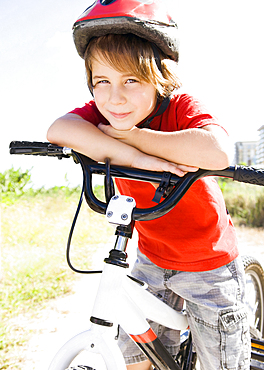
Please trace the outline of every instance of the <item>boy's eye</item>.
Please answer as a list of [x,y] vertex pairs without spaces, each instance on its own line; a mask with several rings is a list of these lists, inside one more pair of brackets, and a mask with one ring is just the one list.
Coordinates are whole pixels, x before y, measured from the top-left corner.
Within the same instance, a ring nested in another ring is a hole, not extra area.
[[105,86],[109,84],[110,82],[107,80],[98,80],[93,83],[93,88],[96,88],[98,86]]
[[99,80],[99,82],[98,80],[96,84],[106,84],[110,82],[107,80]]
[[131,78],[126,81],[128,83],[135,83],[140,82],[138,80]]

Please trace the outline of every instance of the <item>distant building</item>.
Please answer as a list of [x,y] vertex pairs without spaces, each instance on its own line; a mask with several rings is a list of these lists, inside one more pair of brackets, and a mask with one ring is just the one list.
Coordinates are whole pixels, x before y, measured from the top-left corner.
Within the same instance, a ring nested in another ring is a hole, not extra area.
[[259,139],[257,151],[257,164],[259,167],[263,167],[264,163],[264,125],[258,129],[259,133]]
[[[238,164],[244,164],[248,166],[253,166],[257,164],[257,160],[258,142],[256,141],[245,141],[241,142],[236,142],[235,145],[235,163]],[[263,162],[264,160],[264,125],[263,127]]]

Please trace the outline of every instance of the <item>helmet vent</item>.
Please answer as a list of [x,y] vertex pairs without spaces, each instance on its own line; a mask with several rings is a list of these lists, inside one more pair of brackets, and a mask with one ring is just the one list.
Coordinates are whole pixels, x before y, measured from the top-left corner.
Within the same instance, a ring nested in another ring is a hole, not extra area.
[[108,5],[116,1],[117,0],[100,0],[101,5]]

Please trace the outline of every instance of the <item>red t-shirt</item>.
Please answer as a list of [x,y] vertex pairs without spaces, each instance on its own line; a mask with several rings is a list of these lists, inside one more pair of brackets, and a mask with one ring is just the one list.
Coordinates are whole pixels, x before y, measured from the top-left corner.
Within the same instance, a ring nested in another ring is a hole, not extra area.
[[[197,181],[187,192],[174,209],[164,216],[153,221],[139,221],[135,224],[139,237],[139,249],[154,263],[162,268],[186,271],[203,271],[215,269],[232,261],[238,254],[236,234],[230,217],[227,213],[221,190],[213,178],[208,177]],[[152,130],[169,132],[193,128],[200,128],[204,126],[217,123],[215,118],[207,112],[205,108],[196,100],[185,93],[173,96],[167,109],[163,114],[154,118],[150,125]],[[138,208],[147,208],[155,205],[152,201],[155,193],[154,187],[149,183],[120,179],[116,179],[116,183],[121,194],[132,196],[136,201]],[[96,125],[107,122],[97,109],[96,104],[92,101],[83,107],[71,111],[86,120]]]

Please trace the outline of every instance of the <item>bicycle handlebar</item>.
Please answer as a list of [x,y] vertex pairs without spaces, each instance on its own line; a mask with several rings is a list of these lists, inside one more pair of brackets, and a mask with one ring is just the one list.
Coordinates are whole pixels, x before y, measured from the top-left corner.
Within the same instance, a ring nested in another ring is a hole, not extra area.
[[[166,198],[160,203],[152,207],[145,209],[135,208],[132,215],[133,220],[141,221],[152,220],[162,216],[169,212],[177,204],[194,182],[201,178],[208,176],[214,176],[231,178],[235,181],[264,186],[264,169],[255,169],[251,167],[241,166],[232,166],[222,170],[206,170],[200,169],[196,172],[186,174],[182,178],[170,173],[169,184],[174,188]],[[91,209],[98,213],[105,214],[107,207],[107,203],[100,200],[94,195],[92,187],[92,175],[95,174],[107,175],[107,169],[106,164],[98,163],[87,157],[68,148],[58,146],[53,144],[40,142],[16,141],[10,142],[10,154],[38,155],[43,156],[54,156],[60,159],[72,157],[76,163],[80,163],[83,171],[85,190],[85,195],[86,201]],[[112,177],[121,178],[148,182],[161,183],[164,177],[164,173],[111,165],[109,170]]]

